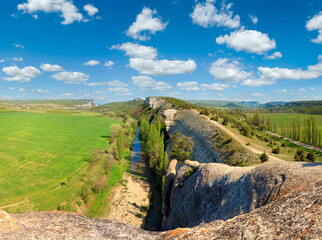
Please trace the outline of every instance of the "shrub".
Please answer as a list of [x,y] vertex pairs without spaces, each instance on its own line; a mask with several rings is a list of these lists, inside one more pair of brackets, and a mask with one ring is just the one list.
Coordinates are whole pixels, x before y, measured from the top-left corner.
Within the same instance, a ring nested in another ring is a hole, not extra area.
[[306,156],[307,161],[311,162],[315,162],[315,156],[313,152],[309,152]]
[[294,161],[305,161],[306,159],[304,151],[302,149],[298,149],[294,157]]
[[280,152],[280,148],[281,147],[277,146],[272,149],[272,153],[277,154],[281,153]]
[[264,153],[260,155],[260,159],[262,163],[267,162],[268,161],[268,157],[265,152]]
[[286,147],[286,143],[284,141],[281,145],[282,147]]

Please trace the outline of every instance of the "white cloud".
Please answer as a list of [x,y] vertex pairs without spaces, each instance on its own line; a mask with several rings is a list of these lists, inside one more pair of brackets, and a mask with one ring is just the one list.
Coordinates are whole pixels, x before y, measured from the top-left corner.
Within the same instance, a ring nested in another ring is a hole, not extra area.
[[239,15],[237,15],[233,16],[233,12],[229,10],[231,8],[233,4],[229,3],[231,4],[226,5],[224,0],[222,3],[222,7],[219,11],[215,6],[215,1],[213,0],[207,0],[203,3],[197,3],[192,14],[191,15],[193,23],[201,26],[206,28],[208,27],[212,27],[216,25],[220,27],[237,28],[240,26],[240,19]]
[[53,65],[46,63],[47,64],[42,63],[40,67],[43,71],[49,72],[62,71],[63,71],[63,68],[61,66],[57,65]]
[[319,54],[318,56],[318,60],[322,60],[322,54]]
[[309,20],[306,25],[306,29],[309,31],[313,31],[317,30],[319,34],[317,38],[316,39],[312,39],[311,41],[318,44],[322,43],[322,11],[320,11],[319,14],[314,15],[314,17]]
[[5,62],[5,59],[0,59],[0,63],[1,63]]
[[301,88],[297,91],[304,92],[307,90],[303,88]]
[[258,18],[256,16],[250,15],[249,16],[249,17],[253,23],[253,24],[257,24],[258,22]]
[[41,73],[37,68],[30,66],[25,67],[22,69],[20,69],[16,66],[12,66],[10,67],[6,67],[2,69],[2,71],[12,77],[4,77],[1,79],[8,81],[28,82],[32,79],[30,78],[35,78],[41,74]]
[[252,93],[251,96],[260,97],[264,97],[267,95],[260,93]]
[[280,90],[276,90],[275,93],[277,95],[285,93],[287,93],[287,90],[286,89],[282,89]]
[[197,82],[193,81],[188,81],[190,82],[180,82],[175,85],[181,89],[181,90],[186,91],[195,91],[199,90],[199,86],[198,88],[199,84]]
[[83,74],[85,73],[77,72],[60,72],[50,76],[53,78],[58,81],[61,81],[68,84],[85,84],[88,79],[89,79],[89,75]]
[[247,79],[251,74],[247,72],[242,70],[242,66],[238,61],[234,60],[230,60],[226,58],[221,58],[212,64],[212,65],[209,70],[210,74],[214,76],[216,80],[224,82],[234,83],[238,83],[239,82]]
[[25,12],[23,13],[29,13],[34,16],[35,12],[42,11],[46,13],[53,13],[51,12],[61,13],[60,17],[64,18],[64,21],[60,22],[65,25],[73,23],[75,21],[81,21],[83,18],[82,14],[78,12],[77,6],[73,5],[73,1],[63,0],[28,0],[27,3],[22,3],[17,6],[18,10],[21,10]]
[[17,88],[13,87],[10,87],[9,90],[15,90]]
[[83,63],[83,65],[88,66],[94,66],[100,64],[100,61],[95,60],[91,60],[85,63]]
[[216,38],[216,43],[219,44],[226,44],[228,48],[232,48],[236,50],[237,51],[244,51],[259,54],[263,54],[263,53],[276,48],[276,44],[274,39],[271,40],[268,36],[268,35],[255,30],[246,30],[243,28],[240,29],[230,33],[230,35],[220,36]]
[[106,67],[110,67],[114,66],[114,62],[109,60],[105,62],[104,65]]
[[150,37],[145,34],[142,35],[141,32],[147,31],[151,33],[151,34],[155,34],[157,31],[161,31],[165,29],[167,25],[167,23],[163,23],[161,18],[159,17],[152,17],[157,14],[157,10],[153,10],[153,11],[149,8],[144,7],[141,13],[137,15],[136,20],[129,28],[126,32],[127,36],[144,41],[150,39]]
[[222,91],[226,89],[227,88],[229,88],[229,85],[220,83],[215,83],[213,84],[201,84],[200,86],[202,90],[218,91]]
[[12,60],[14,61],[18,61],[22,62],[23,60],[23,58],[19,57],[20,58],[13,57]]
[[25,47],[21,44],[14,43],[13,45],[17,48],[19,48],[24,49]]
[[264,57],[264,59],[268,59],[273,60],[271,59],[281,58],[282,56],[283,55],[279,52],[275,52],[272,54]]
[[107,86],[120,87],[128,87],[129,85],[121,81],[115,79],[115,80],[110,81],[106,83]]
[[84,10],[86,11],[89,16],[93,16],[94,15],[99,11],[95,6],[91,4],[88,4],[84,6]]
[[311,90],[315,90],[315,88],[313,87],[308,88]]
[[318,63],[318,64],[307,66],[307,70],[297,69],[293,69],[274,67],[276,68],[262,67],[258,67],[258,72],[259,78],[257,79],[248,79],[242,82],[242,85],[253,86],[253,87],[257,86],[270,85],[275,84],[277,79],[294,80],[302,80],[313,79],[317,78],[322,75],[322,63]]
[[125,51],[127,56],[140,58],[147,59],[153,59],[157,57],[157,51],[156,49],[152,47],[142,46],[143,45],[127,42],[129,43],[124,43],[121,45],[116,45],[111,47],[111,49],[116,49]]
[[50,94],[50,91],[45,89],[38,89],[37,92],[39,93],[46,94]]
[[128,96],[133,94],[129,91],[129,89],[122,87],[113,87],[115,88],[111,88],[105,89],[109,92],[115,92],[115,95],[120,96]]
[[156,76],[171,76],[169,75],[188,73],[195,71],[197,66],[195,62],[192,60],[183,61],[177,60],[154,60],[150,59],[134,58],[130,58],[130,67],[136,70],[141,74]]
[[17,91],[22,92],[26,92],[27,90],[23,88],[21,88]]
[[165,82],[161,81],[157,81],[154,79],[148,76],[133,76],[132,78],[133,84],[140,88],[142,90],[146,90],[149,88],[153,89],[151,90],[162,91],[167,91],[171,89],[171,86]]
[[64,93],[59,96],[63,97],[72,97],[75,95],[72,93]]

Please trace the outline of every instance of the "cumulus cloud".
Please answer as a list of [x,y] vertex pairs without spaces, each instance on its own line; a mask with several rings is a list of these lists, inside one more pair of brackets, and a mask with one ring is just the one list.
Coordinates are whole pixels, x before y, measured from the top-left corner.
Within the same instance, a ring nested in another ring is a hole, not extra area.
[[157,13],[156,9],[152,11],[150,8],[144,7],[141,13],[137,15],[136,20],[129,28],[126,32],[126,35],[133,38],[133,39],[137,39],[143,41],[149,40],[151,38],[145,33],[142,36],[141,32],[145,32],[145,31],[149,32],[150,34],[154,34],[158,31],[161,31],[165,29],[167,25],[167,23],[163,23],[161,18],[159,17],[154,17]]
[[38,89],[37,92],[39,93],[46,94],[50,94],[50,91],[45,89]]
[[275,52],[272,54],[264,57],[264,59],[269,59],[270,60],[278,58],[281,58],[282,56],[283,55],[279,52]]
[[116,79],[111,81],[110,81],[106,83],[107,86],[120,87],[128,87],[129,85],[123,82]]
[[17,91],[22,92],[26,92],[27,90],[23,88],[19,88],[19,90]]
[[197,82],[193,81],[190,81],[186,82],[180,82],[175,85],[181,89],[181,90],[186,91],[195,91],[199,90],[199,86],[198,88],[199,84]]
[[143,45],[127,42],[129,43],[124,43],[121,45],[115,45],[110,49],[116,49],[120,50],[125,51],[127,56],[140,58],[147,59],[153,59],[157,57],[157,51],[156,49],[152,47],[142,46]]
[[94,66],[100,64],[100,61],[95,60],[91,60],[85,63],[83,63],[83,65],[88,66]]
[[81,21],[83,18],[82,14],[78,12],[78,8],[74,5],[72,1],[64,0],[28,0],[27,3],[22,3],[17,6],[18,10],[21,10],[25,12],[23,13],[29,13],[34,16],[36,12],[41,11],[45,12],[46,13],[60,13],[62,18],[64,18],[64,19],[61,23],[65,25],[73,23],[75,21]]
[[127,96],[132,95],[132,94],[128,88],[120,87],[115,87],[113,88],[107,88],[106,90],[109,92],[113,92],[116,94],[114,95],[121,96]]
[[210,74],[214,76],[216,80],[223,82],[236,83],[245,80],[252,75],[252,74],[242,70],[242,64],[235,60],[230,60],[226,58],[221,58],[212,64],[209,70]]
[[16,58],[18,57],[13,57],[12,59],[13,61],[17,61],[22,62],[23,60],[23,58],[22,57]]
[[253,23],[253,24],[257,24],[258,22],[258,18],[256,16],[250,15],[249,16],[249,17]]
[[251,96],[260,97],[265,97],[266,95],[262,93],[252,93]]
[[230,35],[225,34],[227,35],[217,37],[216,40],[217,44],[226,44],[228,48],[232,48],[236,50],[237,51],[244,51],[259,54],[263,54],[263,53],[276,48],[276,44],[274,39],[270,39],[267,34],[265,34],[255,30],[246,30],[243,28],[240,29],[230,33]]
[[145,91],[146,90],[150,88],[150,89],[158,91],[167,91],[171,89],[171,86],[165,82],[161,81],[157,81],[154,79],[148,76],[134,76],[130,79],[132,79],[134,85]]
[[63,97],[72,97],[75,95],[72,93],[64,93],[59,96]]
[[206,28],[208,27],[212,27],[216,25],[219,27],[236,28],[240,27],[240,19],[239,15],[237,15],[233,16],[233,12],[229,10],[231,8],[233,4],[231,3],[226,5],[225,1],[222,2],[222,5],[220,10],[217,9],[215,5],[215,1],[213,0],[207,0],[203,3],[198,3],[195,5],[193,13],[191,15],[193,23],[201,26]]
[[313,31],[317,30],[319,34],[317,38],[316,39],[312,39],[311,41],[318,44],[322,43],[322,11],[320,11],[319,14],[313,15],[315,16],[308,21],[307,20],[306,29],[309,31]]
[[6,61],[6,59],[0,59],[0,63],[2,63]]
[[48,63],[44,64],[45,63],[41,64],[40,68],[44,71],[48,72],[63,71],[63,68],[61,66],[57,65],[52,65]]
[[257,86],[270,85],[275,84],[277,80],[281,79],[290,80],[302,80],[315,79],[322,75],[322,63],[318,63],[318,64],[307,66],[307,70],[297,69],[293,69],[274,67],[276,68],[262,67],[258,67],[258,73],[259,77],[254,79],[248,79],[242,82],[242,85],[257,87]]
[[99,10],[93,5],[92,4],[88,4],[84,6],[84,10],[86,11],[89,16],[92,16],[96,14],[96,12],[97,14]]
[[220,83],[215,83],[213,84],[201,84],[200,87],[202,90],[219,91],[223,91],[227,88],[229,88],[229,85]]
[[85,84],[88,79],[89,79],[89,75],[83,74],[85,73],[77,72],[69,72],[63,71],[65,72],[60,72],[53,75],[51,77],[58,81],[61,81],[68,84]]
[[21,44],[14,43],[13,45],[17,48],[19,48],[24,49],[25,47]]
[[114,62],[109,60],[110,61],[106,61],[104,64],[105,67],[110,67],[114,66]]
[[282,90],[277,90],[276,89],[275,94],[279,95],[280,94],[287,93],[287,89],[280,89]]
[[141,74],[156,76],[171,76],[169,75],[188,73],[195,71],[197,66],[195,62],[192,60],[183,61],[177,60],[156,60],[150,59],[134,58],[130,58],[130,67],[136,70]]
[[41,74],[41,73],[37,68],[30,66],[25,67],[22,69],[20,69],[16,66],[12,66],[10,67],[6,67],[2,69],[2,71],[12,77],[4,77],[1,79],[8,81],[28,82],[32,79],[30,78],[35,78]]

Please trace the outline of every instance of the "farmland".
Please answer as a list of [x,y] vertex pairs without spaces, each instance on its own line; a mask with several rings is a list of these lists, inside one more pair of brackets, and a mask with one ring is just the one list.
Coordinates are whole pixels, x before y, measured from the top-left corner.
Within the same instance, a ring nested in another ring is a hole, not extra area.
[[[0,207],[28,200],[33,204],[33,209],[38,210],[51,210],[56,209],[63,204],[67,205],[76,199],[81,189],[84,182],[84,177],[88,177],[88,169],[90,165],[91,151],[105,149],[109,142],[110,137],[109,128],[110,124],[117,123],[108,118],[104,118],[79,114],[75,115],[58,113],[13,112],[14,113],[0,113],[0,200],[1,198]],[[113,168],[118,168],[121,166],[116,166]]]

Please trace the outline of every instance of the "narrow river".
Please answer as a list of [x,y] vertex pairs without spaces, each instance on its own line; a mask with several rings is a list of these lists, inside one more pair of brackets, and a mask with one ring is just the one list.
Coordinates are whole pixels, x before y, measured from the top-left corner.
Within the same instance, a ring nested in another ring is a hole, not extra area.
[[149,218],[146,219],[147,223],[147,230],[154,231],[158,231],[161,229],[162,211],[162,191],[161,187],[157,185],[156,178],[152,170],[148,167],[148,163],[145,159],[142,151],[142,147],[139,138],[139,129],[133,144],[133,154],[131,160],[131,171],[135,174],[138,170],[138,165],[144,165],[143,169],[144,173],[148,180],[153,197],[152,201],[154,206],[150,209],[148,214]]

